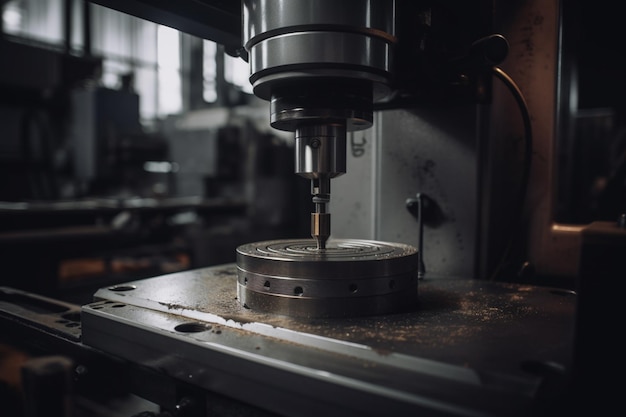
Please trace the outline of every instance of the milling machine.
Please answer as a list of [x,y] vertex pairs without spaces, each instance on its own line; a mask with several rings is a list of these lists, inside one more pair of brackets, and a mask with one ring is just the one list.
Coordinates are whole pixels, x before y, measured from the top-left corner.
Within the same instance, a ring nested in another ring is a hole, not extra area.
[[311,195],[315,210],[311,215],[311,234],[315,243],[305,240],[259,242],[238,248],[238,299],[247,308],[300,316],[345,316],[401,311],[415,306],[417,291],[417,250],[409,246],[369,240],[339,239],[331,240],[331,216],[329,209],[332,179],[346,173],[347,133],[367,129],[373,125],[373,102],[379,102],[390,94],[396,37],[395,2],[376,1],[359,4],[352,2],[335,3],[322,1],[260,2],[244,1],[243,6],[243,42],[250,65],[250,80],[255,95],[270,102],[270,124],[276,129],[295,132],[295,173],[311,180]]
[[[294,132],[296,173],[312,181],[311,237],[248,243],[237,248],[237,262],[125,283],[97,290],[92,303],[77,306],[10,288],[0,288],[0,308],[3,326],[21,339],[34,341],[71,361],[29,372],[27,392],[32,400],[55,383],[40,375],[59,374],[67,392],[97,401],[117,387],[160,406],[152,415],[349,416],[547,416],[572,411],[599,398],[585,381],[594,350],[585,350],[583,341],[599,335],[589,323],[598,289],[592,285],[593,256],[603,253],[603,279],[623,269],[616,256],[624,247],[624,230],[566,230],[582,239],[578,248],[565,242],[561,253],[581,252],[576,280],[585,283],[585,308],[573,289],[487,279],[501,271],[493,254],[510,253],[509,220],[517,226],[529,191],[531,150],[542,155],[551,145],[540,142],[532,149],[530,125],[543,133],[554,120],[542,109],[555,106],[556,98],[536,100],[549,86],[556,91],[560,3],[537,0],[522,5],[499,2],[351,0],[243,0],[238,8],[230,2],[192,0],[175,2],[98,0],[100,4],[166,24],[224,44],[227,51],[248,61],[255,95],[269,101],[271,126]],[[492,218],[497,204],[493,167],[496,148],[488,139],[519,128],[520,109],[526,147],[515,146],[513,155],[526,155],[505,178],[522,179],[505,184],[515,208],[501,225]],[[565,236],[539,213],[530,214],[531,244],[541,248]],[[515,82],[498,65],[510,57],[534,99],[529,105]],[[357,195],[366,214],[365,230],[342,198]],[[507,57],[508,49],[533,44],[544,53],[519,52]],[[339,201],[330,233],[331,182]],[[507,38],[493,31],[494,14],[510,34]],[[350,164],[356,173],[352,182],[342,182]],[[418,131],[430,150],[415,144]],[[490,85],[495,76],[509,91]],[[548,235],[535,231],[549,227]]]

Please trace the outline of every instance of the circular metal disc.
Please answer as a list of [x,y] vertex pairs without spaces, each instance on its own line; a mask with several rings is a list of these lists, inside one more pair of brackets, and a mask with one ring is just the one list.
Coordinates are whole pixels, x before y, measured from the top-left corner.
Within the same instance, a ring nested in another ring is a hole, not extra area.
[[313,239],[300,240],[278,240],[244,244],[237,249],[237,263],[238,277],[237,292],[240,303],[249,309],[299,317],[343,317],[382,314],[405,311],[414,307],[417,300],[417,248],[403,244],[365,240],[330,239],[325,250],[318,250]]

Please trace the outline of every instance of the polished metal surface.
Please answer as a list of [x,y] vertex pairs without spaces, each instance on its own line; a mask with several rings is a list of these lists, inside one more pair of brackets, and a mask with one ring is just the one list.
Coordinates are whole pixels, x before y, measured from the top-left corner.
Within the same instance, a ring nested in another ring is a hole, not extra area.
[[[307,77],[309,70],[315,70],[315,76],[367,79],[378,84],[382,79],[383,85],[390,76],[395,39],[395,2],[385,0],[361,2],[338,2],[330,0],[259,0],[244,0],[243,5],[243,43],[250,56],[251,78],[255,95],[269,101],[275,84]],[[337,73],[337,69],[344,70],[343,74]],[[324,75],[326,68],[329,72]]]
[[250,309],[300,317],[344,317],[390,313],[410,310],[416,308],[417,294],[417,250],[411,246],[395,243],[359,240],[331,240],[326,243],[325,249],[319,249],[314,240],[278,240],[253,243],[240,246],[237,250],[237,263],[238,275],[237,292],[240,303]]
[[282,65],[292,65],[320,63],[346,64],[369,67],[382,72],[390,71],[390,64],[391,46],[388,39],[372,37],[357,33],[333,31],[304,31],[285,34],[261,40],[251,49],[250,62],[252,73]]
[[295,143],[296,161],[295,170],[297,174],[307,178],[318,178],[322,176],[333,178],[346,172],[346,129],[345,125],[331,124],[333,125],[308,125],[298,128],[295,135],[296,139]]
[[[299,97],[292,98],[279,96],[273,98],[270,105],[270,125],[278,130],[289,131],[296,131],[300,128],[322,123],[322,126],[334,123],[344,125],[347,132],[369,129],[373,123],[373,112],[371,104],[373,97],[384,95],[381,91],[377,90],[375,86],[368,86],[362,83],[361,91],[348,91],[345,84],[334,92],[324,91],[323,87],[315,88],[322,82],[314,77],[312,71],[307,73],[306,83],[313,86],[307,90],[300,87]],[[345,71],[332,71],[338,75],[345,76]],[[280,78],[277,74],[268,77],[276,80]],[[329,76],[329,72],[324,72],[325,77]],[[371,94],[367,90],[372,90]]]
[[322,23],[330,25],[347,26],[355,28],[369,28],[372,32],[376,31],[379,36],[395,37],[395,24],[393,12],[395,8],[395,0],[344,1],[322,0],[243,0],[244,36],[247,42],[272,30],[293,27],[303,27]]

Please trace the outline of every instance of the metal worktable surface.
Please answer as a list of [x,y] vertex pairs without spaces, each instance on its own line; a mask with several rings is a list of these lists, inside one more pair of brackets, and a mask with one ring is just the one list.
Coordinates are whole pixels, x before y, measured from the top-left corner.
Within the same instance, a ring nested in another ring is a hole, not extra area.
[[257,312],[244,308],[236,298],[236,264],[228,264],[136,281],[98,290],[93,303],[82,307],[82,343],[158,370],[179,379],[282,415],[314,416],[334,410],[340,415],[378,415],[389,412],[395,415],[412,415],[418,411],[426,415],[536,415],[538,406],[558,395],[544,387],[555,387],[569,366],[576,295],[572,292],[544,287],[455,279],[426,279],[419,282],[418,304],[413,312],[381,316],[333,319],[302,319]]

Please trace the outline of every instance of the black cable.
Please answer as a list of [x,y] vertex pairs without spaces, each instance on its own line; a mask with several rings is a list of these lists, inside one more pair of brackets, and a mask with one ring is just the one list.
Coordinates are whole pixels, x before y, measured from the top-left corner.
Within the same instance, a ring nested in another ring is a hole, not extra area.
[[512,220],[511,231],[509,236],[509,240],[499,263],[494,270],[491,276],[491,280],[494,280],[508,258],[517,234],[518,227],[521,223],[527,194],[529,186],[533,147],[532,129],[529,111],[523,94],[513,79],[500,68],[495,66],[492,68],[495,76],[502,81],[512,94],[520,110],[524,127],[524,154],[523,169],[519,192],[517,199],[516,212]]

